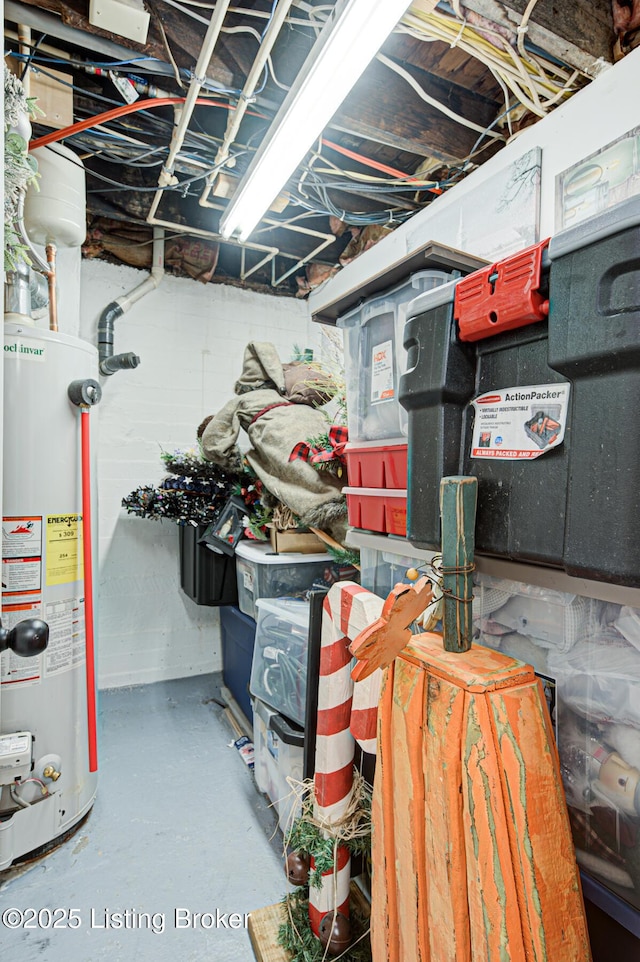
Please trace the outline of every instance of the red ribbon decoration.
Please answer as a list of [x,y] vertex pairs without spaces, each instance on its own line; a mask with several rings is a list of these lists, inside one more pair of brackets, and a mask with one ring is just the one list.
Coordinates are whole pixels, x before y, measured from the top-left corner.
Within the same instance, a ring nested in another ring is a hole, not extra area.
[[314,464],[324,463],[337,460],[342,466],[346,466],[344,451],[348,438],[348,431],[346,427],[333,424],[328,433],[330,448],[313,446],[306,442],[299,442],[293,449],[289,457],[290,462],[299,459]]

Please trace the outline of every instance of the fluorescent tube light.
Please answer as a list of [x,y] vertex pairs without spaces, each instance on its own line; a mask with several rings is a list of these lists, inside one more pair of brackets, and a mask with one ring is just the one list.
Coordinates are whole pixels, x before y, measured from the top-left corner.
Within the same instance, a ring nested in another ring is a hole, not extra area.
[[405,0],[338,0],[301,70],[250,165],[221,221],[220,232],[223,237],[235,236],[240,241],[246,240],[265,211],[295,170],[309,149],[331,119],[367,66],[410,4]]

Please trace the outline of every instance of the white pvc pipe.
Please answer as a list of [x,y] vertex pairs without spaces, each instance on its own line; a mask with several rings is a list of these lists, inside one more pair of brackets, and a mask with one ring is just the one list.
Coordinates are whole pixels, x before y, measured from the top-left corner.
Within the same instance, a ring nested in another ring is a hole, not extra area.
[[[235,110],[229,116],[227,127],[222,144],[218,150],[214,163],[217,169],[228,159],[230,149],[237,135],[240,125],[253,96],[256,88],[276,40],[284,24],[294,0],[280,0],[271,19],[246,80]],[[207,179],[205,187],[199,201],[200,206],[208,206],[207,200],[217,176],[218,170],[214,171]]]
[[[198,95],[206,78],[206,73],[216,44],[221,31],[225,15],[230,4],[230,0],[218,0],[207,30],[185,101],[181,109],[180,116],[177,124],[174,128],[168,156],[159,178],[158,183],[159,189],[171,184],[173,180],[173,166],[176,158],[182,146]],[[154,197],[147,220],[151,222],[159,206],[162,190],[158,189]]]
[[164,230],[160,227],[153,227],[153,248],[151,272],[147,278],[131,291],[115,299],[116,303],[122,308],[123,313],[129,310],[131,306],[147,294],[158,287],[164,275]]

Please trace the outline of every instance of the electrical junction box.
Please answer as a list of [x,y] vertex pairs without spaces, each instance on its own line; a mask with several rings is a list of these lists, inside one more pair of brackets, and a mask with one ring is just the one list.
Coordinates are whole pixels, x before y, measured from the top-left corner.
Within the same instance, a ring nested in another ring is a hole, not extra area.
[[32,736],[30,732],[16,732],[0,735],[0,784],[9,784],[30,773],[32,761]]
[[89,21],[92,25],[142,44],[146,44],[150,14],[144,9],[142,0],[90,0]]

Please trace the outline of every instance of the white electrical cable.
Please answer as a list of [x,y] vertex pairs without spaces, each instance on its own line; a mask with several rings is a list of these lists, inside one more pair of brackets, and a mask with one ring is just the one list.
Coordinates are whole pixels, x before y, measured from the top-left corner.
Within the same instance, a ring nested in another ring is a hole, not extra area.
[[[259,32],[253,28],[245,26],[237,26],[235,27],[223,27],[222,32],[226,34],[244,33],[248,33],[254,36],[260,45],[262,38]],[[268,55],[266,60],[271,77],[275,84],[280,88],[288,91],[291,88],[279,81],[276,75],[271,55]],[[165,2],[171,2],[171,0],[165,0]],[[174,2],[172,5],[178,6]]]
[[[581,75],[576,70],[569,76],[567,71],[550,63],[545,70],[539,58],[527,52],[526,61],[520,55],[499,32],[486,29],[496,38],[493,44],[485,35],[485,31],[481,34],[468,24],[463,23],[461,31],[459,20],[434,11],[428,14],[406,13],[397,29],[423,41],[439,40],[450,45],[455,41],[456,45],[466,53],[478,59],[489,69],[504,92],[506,87],[527,109],[543,117],[549,109],[573,90],[575,81]],[[537,0],[531,0],[523,18],[525,28]],[[558,83],[549,75],[549,71],[556,74],[562,82]],[[508,95],[504,104],[509,108]]]
[[[534,112],[541,116],[545,113],[534,103],[535,97],[530,79],[525,73],[524,78],[516,63],[510,64],[503,59],[498,59],[499,50],[495,50],[496,56],[481,54],[473,44],[461,39],[458,45],[464,51],[482,62],[490,71],[497,81],[500,77],[518,100]],[[403,31],[418,39],[423,39],[422,30],[407,29],[403,27]],[[527,96],[522,89],[519,82],[524,79],[531,95]],[[434,39],[449,43],[450,38],[446,34],[436,36]],[[554,94],[558,89],[554,84]]]
[[21,808],[29,808],[32,804],[21,798],[17,793],[17,789],[13,783],[9,789],[9,793],[12,800]]
[[[228,12],[261,19],[268,20],[272,17],[270,12],[240,7],[229,7]],[[215,9],[215,3],[203,2],[200,0],[181,0],[185,5],[205,9]],[[311,27],[310,21],[289,16],[285,20],[285,24],[307,27]]]
[[[183,5],[175,0],[164,0],[164,2],[178,10],[186,16],[191,18],[204,25],[208,26],[209,22],[206,18],[191,10],[186,9]],[[260,45],[262,40],[261,34],[254,28],[242,25],[231,27],[223,27],[221,32],[226,34],[247,33],[254,37]],[[275,73],[271,56],[267,56],[267,65],[272,79],[275,84],[282,89],[287,91],[291,88],[279,81]],[[210,5],[202,3],[192,5],[208,8]]]
[[[463,117],[447,107],[441,102],[427,94],[411,74],[383,54],[378,53],[377,58],[379,61],[402,77],[408,83],[421,99],[432,106],[436,109],[456,122],[480,133],[485,133],[486,127],[475,123]],[[495,132],[488,132],[487,136],[499,140],[503,140],[502,134]]]
[[531,59],[525,47],[525,38],[528,31],[528,23],[532,12],[539,0],[530,0],[522,16],[520,24],[517,30],[517,44],[519,52],[522,58],[531,62]]

